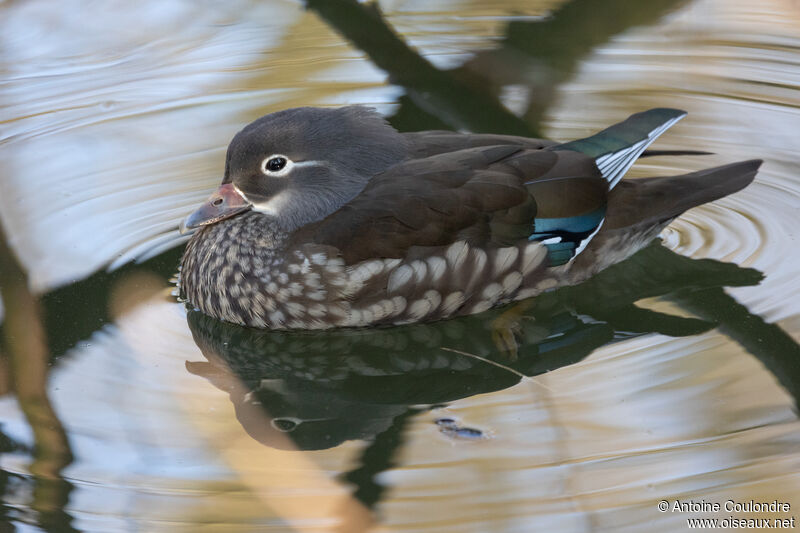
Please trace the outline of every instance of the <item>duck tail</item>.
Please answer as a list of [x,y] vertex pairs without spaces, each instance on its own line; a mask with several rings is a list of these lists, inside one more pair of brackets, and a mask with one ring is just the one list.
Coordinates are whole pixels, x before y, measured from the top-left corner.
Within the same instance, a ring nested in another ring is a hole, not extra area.
[[667,108],[657,108],[632,115],[624,121],[609,127],[592,136],[555,146],[551,150],[569,150],[581,152],[594,158],[598,168],[609,183],[609,188],[615,187],[632,165],[659,136],[686,115],[685,111]]
[[687,210],[732,194],[748,186],[753,180],[762,162],[761,160],[748,160],[677,176],[625,180],[610,194],[606,227],[610,229],[627,227],[639,224],[656,224],[670,221]]

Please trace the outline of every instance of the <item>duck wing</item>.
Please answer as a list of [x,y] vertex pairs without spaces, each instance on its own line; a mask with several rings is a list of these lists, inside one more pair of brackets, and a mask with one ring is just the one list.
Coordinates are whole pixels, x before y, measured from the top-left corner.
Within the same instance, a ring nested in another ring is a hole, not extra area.
[[[420,158],[475,147],[501,145],[513,145],[528,149],[541,149],[550,148],[579,151],[598,159],[598,164],[609,170],[617,169],[613,176],[615,185],[638,157],[693,155],[709,155],[710,152],[694,150],[660,150],[646,149],[658,136],[686,115],[685,111],[666,108],[657,108],[633,115],[624,121],[585,139],[562,143],[545,139],[529,138],[511,135],[463,133],[443,130],[435,130],[403,133],[413,157]],[[614,167],[614,161],[630,164]]]
[[525,240],[540,240],[559,254],[557,259],[569,258],[596,230],[604,219],[608,185],[591,157],[572,151],[529,150],[515,144],[472,148],[406,161],[373,178],[359,196],[333,214],[296,232],[293,238],[295,244],[313,243],[335,247],[348,265],[373,258],[406,258],[413,247],[445,246],[460,241],[485,248],[511,246]]
[[402,134],[409,143],[409,149],[413,158],[424,158],[440,154],[453,152],[465,149],[483,147],[504,145],[505,146],[516,146],[526,149],[540,149],[560,144],[554,141],[509,135],[491,134],[464,133],[442,130],[428,130],[430,131],[408,132]]
[[[444,246],[461,240],[480,247],[512,246],[523,240],[538,241],[547,247],[548,263],[552,266],[564,264],[580,254],[601,228],[605,219],[608,194],[633,164],[658,137],[687,113],[681,110],[658,108],[636,114],[590,137],[561,144],[553,144],[543,140],[497,135],[468,135],[434,131],[405,134],[419,157],[402,163],[373,178],[360,195],[329,217],[298,232],[295,238],[336,247],[348,264],[372,258],[405,258],[412,247]],[[485,145],[500,141],[501,145]]]

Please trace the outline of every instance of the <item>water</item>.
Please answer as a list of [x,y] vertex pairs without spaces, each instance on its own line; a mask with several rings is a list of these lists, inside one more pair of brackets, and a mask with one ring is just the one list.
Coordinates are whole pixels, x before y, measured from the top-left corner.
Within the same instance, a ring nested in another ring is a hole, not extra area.
[[[104,2],[0,2],[0,221],[21,270],[0,254],[5,344],[0,356],[0,522],[22,531],[363,531],[530,531],[546,528],[577,531],[680,530],[692,516],[790,518],[800,507],[800,429],[797,412],[800,372],[797,234],[800,104],[800,6],[788,0],[607,1],[601,10],[592,1],[385,1],[379,20],[366,4],[269,2]],[[634,167],[635,177],[677,173],[758,156],[766,161],[754,184],[735,196],[692,210],[669,226],[658,244],[582,286],[542,296],[511,323],[497,312],[440,324],[320,335],[254,332],[220,324],[186,310],[168,293],[180,252],[177,224],[220,180],[227,142],[242,125],[267,112],[300,105],[340,105],[348,103],[373,104],[402,130],[442,128],[538,134],[557,139],[578,138],[642,109],[664,105],[686,109],[690,115],[658,141],[658,148],[712,150],[711,156],[646,159]],[[659,513],[658,501],[789,501],[791,513]]]

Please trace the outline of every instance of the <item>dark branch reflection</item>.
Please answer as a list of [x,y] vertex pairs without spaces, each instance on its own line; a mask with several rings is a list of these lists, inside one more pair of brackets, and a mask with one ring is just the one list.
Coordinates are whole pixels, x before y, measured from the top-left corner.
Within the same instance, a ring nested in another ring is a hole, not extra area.
[[716,321],[720,332],[729,336],[755,357],[775,376],[778,381],[794,398],[796,411],[800,409],[800,346],[779,325],[767,323],[762,317],[755,315],[720,288],[714,287],[701,290],[681,290],[670,298],[686,309],[708,320]]
[[[658,0],[643,2],[632,0],[606,0],[600,9],[594,0],[574,0],[566,2],[546,18],[539,21],[512,21],[505,29],[499,46],[479,53],[461,67],[451,70],[439,70],[410,48],[393,30],[374,3],[364,4],[354,0],[306,0],[306,5],[355,46],[366,53],[374,64],[389,74],[391,82],[403,87],[407,93],[400,100],[401,107],[390,121],[403,131],[439,128],[538,136],[545,111],[554,103],[557,87],[572,76],[581,60],[598,46],[633,26],[652,24],[684,4],[686,0]],[[501,104],[498,95],[502,87],[509,84],[527,86],[529,105],[522,118],[517,117]]]

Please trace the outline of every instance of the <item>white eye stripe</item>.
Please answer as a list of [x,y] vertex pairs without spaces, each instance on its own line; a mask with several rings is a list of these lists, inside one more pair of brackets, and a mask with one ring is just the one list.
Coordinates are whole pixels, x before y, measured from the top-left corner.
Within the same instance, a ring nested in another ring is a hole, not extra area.
[[314,160],[306,160],[308,161],[304,161],[293,163],[297,167],[320,166],[324,166],[324,163],[320,161]]
[[[273,154],[263,160],[261,164],[261,170],[263,174],[273,177],[282,177],[287,175],[295,167],[319,166],[323,164],[319,161],[313,160],[294,162],[286,156],[279,154]],[[266,167],[270,161],[277,158],[285,160],[284,166],[278,170],[270,170]]]

